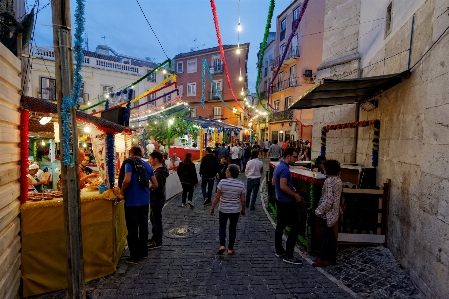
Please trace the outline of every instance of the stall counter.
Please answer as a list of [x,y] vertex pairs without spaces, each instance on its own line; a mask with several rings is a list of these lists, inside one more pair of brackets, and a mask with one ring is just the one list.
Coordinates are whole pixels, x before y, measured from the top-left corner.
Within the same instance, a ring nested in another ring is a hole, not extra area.
[[[184,158],[186,153],[190,152],[192,155],[192,160],[195,161],[200,159],[200,151],[199,149],[191,148],[173,147],[170,147],[169,150],[169,157],[176,153],[176,154],[182,161]],[[203,150],[203,157],[206,153],[205,150]]]
[[[22,268],[21,273],[23,281],[23,296],[25,297],[61,289],[67,288],[66,263],[66,247],[62,198],[56,198],[51,200],[35,202],[28,201],[21,206],[22,244]],[[113,201],[107,200],[97,192],[81,191],[81,218],[85,282],[111,274],[116,271],[116,266],[125,247],[127,231],[124,216],[124,202],[122,201],[117,204]]]

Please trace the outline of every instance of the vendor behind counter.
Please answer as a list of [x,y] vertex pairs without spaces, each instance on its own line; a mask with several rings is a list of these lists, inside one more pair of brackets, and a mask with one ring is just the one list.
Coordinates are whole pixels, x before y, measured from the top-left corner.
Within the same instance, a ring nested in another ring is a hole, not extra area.
[[36,190],[36,191],[41,192],[43,191],[42,185],[49,183],[41,178],[40,180],[37,174],[39,169],[39,166],[36,164],[31,164],[28,169],[28,173],[27,175],[29,187]]

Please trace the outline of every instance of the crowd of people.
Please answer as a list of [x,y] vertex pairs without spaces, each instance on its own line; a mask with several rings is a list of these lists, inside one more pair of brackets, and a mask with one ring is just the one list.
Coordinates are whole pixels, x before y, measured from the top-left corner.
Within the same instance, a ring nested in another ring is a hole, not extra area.
[[[217,254],[222,255],[226,250],[226,230],[229,221],[229,242],[227,248],[228,256],[233,254],[239,217],[246,215],[246,209],[255,210],[255,204],[264,171],[263,161],[259,160],[259,155],[274,161],[281,160],[275,169],[272,181],[276,191],[277,221],[274,243],[276,256],[282,258],[285,263],[301,264],[300,260],[293,256],[294,247],[298,237],[300,222],[295,203],[303,200],[294,187],[289,167],[299,160],[310,160],[310,146],[309,141],[279,144],[276,140],[272,143],[266,140],[259,143],[216,144],[214,149],[207,147],[205,156],[201,159],[199,171],[203,201],[203,205],[211,205],[209,213],[215,216],[215,208],[218,204],[219,239],[220,245]],[[125,199],[125,218],[128,231],[128,244],[130,255],[126,262],[135,264],[148,256],[148,250],[160,248],[163,240],[162,209],[166,201],[165,180],[169,176],[168,169],[175,167],[182,186],[181,207],[194,207],[193,197],[194,189],[199,183],[197,172],[191,153],[187,153],[182,161],[175,155],[169,158],[158,151],[153,151],[150,155],[149,164],[141,159],[143,154],[141,147],[131,147],[130,158],[125,160],[120,171],[119,186]],[[340,166],[336,160],[320,160],[321,169],[327,176],[323,189],[323,194],[315,213],[319,216],[322,229],[323,245],[322,256],[312,265],[319,267],[335,264],[336,243],[333,228],[340,214],[339,194],[341,193]],[[290,229],[285,249],[282,243],[282,235],[287,225]],[[152,237],[148,240],[148,214],[152,225]],[[245,172],[246,184],[237,178],[241,172]],[[215,185],[215,196],[212,197]]]

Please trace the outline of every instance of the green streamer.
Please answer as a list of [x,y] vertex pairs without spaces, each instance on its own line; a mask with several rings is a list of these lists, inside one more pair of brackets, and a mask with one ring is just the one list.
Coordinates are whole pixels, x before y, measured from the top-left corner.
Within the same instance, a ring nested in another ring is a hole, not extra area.
[[275,3],[275,1],[274,0],[270,0],[270,4],[268,14],[264,35],[260,51],[258,66],[258,73],[256,83],[256,93],[258,100],[259,103],[267,112],[272,113],[272,111],[266,108],[263,104],[259,94],[259,85],[261,74],[263,60],[264,54],[265,49],[269,33],[269,30],[271,26],[271,20],[272,20]]

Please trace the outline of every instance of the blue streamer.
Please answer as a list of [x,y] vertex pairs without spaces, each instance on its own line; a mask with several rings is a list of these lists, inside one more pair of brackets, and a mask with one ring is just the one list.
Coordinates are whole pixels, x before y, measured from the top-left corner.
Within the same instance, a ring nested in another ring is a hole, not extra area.
[[[202,69],[202,89],[201,100],[201,104],[202,108],[204,108],[205,102],[205,72],[206,74],[205,66],[206,68],[205,58],[203,58]],[[211,79],[212,83],[214,82]],[[214,85],[213,83],[212,85]]]
[[105,111],[109,109],[109,100],[107,99],[105,103]]
[[68,97],[63,97],[62,102],[61,110],[62,126],[61,124],[62,129],[62,133],[61,140],[62,144],[63,160],[64,165],[68,165],[73,163],[73,158],[71,142],[72,136],[72,131],[70,119],[70,111],[71,107],[70,105],[71,99]]
[[124,123],[125,123],[129,122],[131,106],[131,101],[133,97],[133,91],[131,88],[130,91],[128,93],[128,99],[124,113],[123,117]]
[[109,188],[114,188],[115,182],[115,153],[115,149],[114,134],[112,133],[106,133],[106,139],[105,137],[106,145],[106,161],[108,176],[109,184]]

